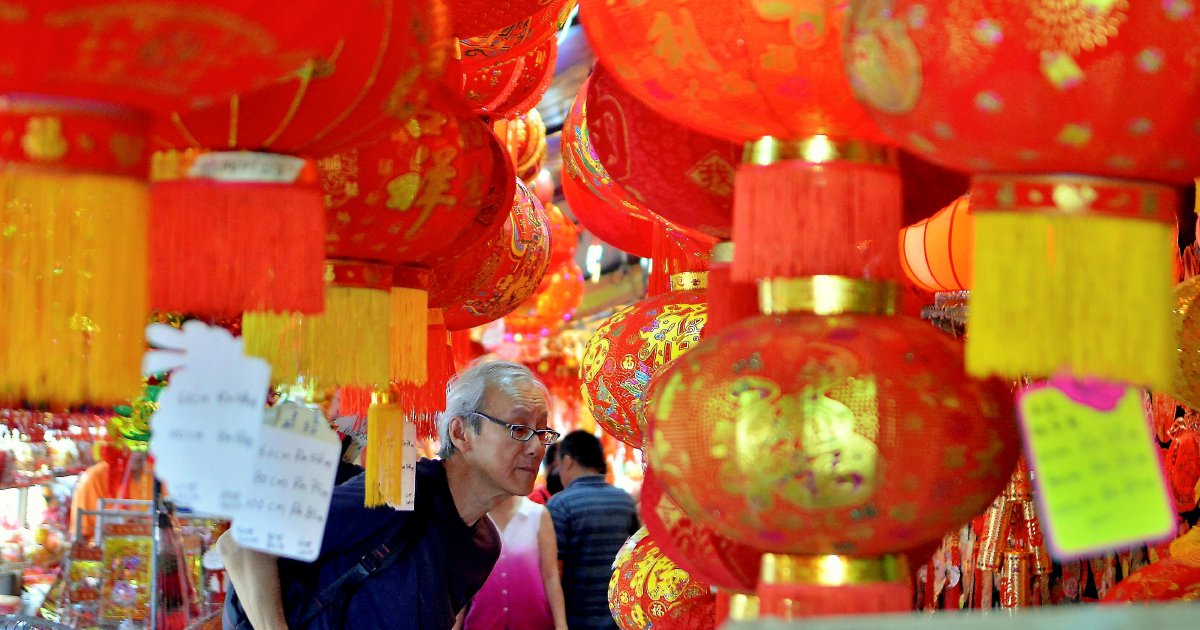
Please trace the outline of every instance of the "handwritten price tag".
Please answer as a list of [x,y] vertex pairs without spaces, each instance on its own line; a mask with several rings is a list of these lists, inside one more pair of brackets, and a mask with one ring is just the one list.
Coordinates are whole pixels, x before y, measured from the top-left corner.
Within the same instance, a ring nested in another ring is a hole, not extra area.
[[300,560],[313,561],[318,555],[331,499],[340,447],[336,434],[329,428],[320,410],[288,402],[267,411],[262,420],[262,430],[242,508],[233,521],[233,535],[242,546]]
[[1061,560],[1093,555],[1167,537],[1174,529],[1174,515],[1139,392],[1130,387],[1096,382],[1082,383],[1066,379],[1055,379],[1049,383],[1032,386],[1018,395],[1018,407],[1039,507],[1052,555]]
[[402,497],[401,505],[396,508],[403,511],[412,511],[415,507],[415,490],[416,486],[415,475],[415,469],[417,457],[416,436],[416,427],[413,423],[405,421],[403,432],[401,489]]

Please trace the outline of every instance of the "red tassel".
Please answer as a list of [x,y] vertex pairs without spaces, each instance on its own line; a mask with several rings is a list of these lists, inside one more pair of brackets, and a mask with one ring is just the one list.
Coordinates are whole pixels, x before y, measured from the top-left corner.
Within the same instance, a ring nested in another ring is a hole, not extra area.
[[477,344],[471,339],[471,329],[465,329],[451,332],[451,340],[453,359],[456,370],[460,370],[464,369],[473,361],[483,355],[482,348],[477,348]]
[[709,269],[707,294],[708,302],[708,318],[702,331],[702,337],[710,337],[722,329],[744,319],[757,316],[759,312],[757,285],[752,282],[735,282],[732,278],[731,262],[733,249],[732,243],[722,243],[715,248],[712,262]]
[[286,311],[314,314],[323,311],[323,272],[325,214],[321,193],[315,187],[273,183],[222,183],[201,179],[156,182],[151,189],[149,282],[153,309],[208,315],[226,315],[255,310]]
[[670,279],[673,274],[688,272],[700,272],[708,270],[715,239],[704,234],[692,231],[661,219],[656,219],[652,239],[652,257],[653,263],[648,283],[647,296],[653,297],[670,291]]
[[799,619],[812,617],[912,611],[914,596],[912,584],[906,581],[891,583],[878,583],[836,586],[826,586],[806,584],[768,584],[760,582],[758,593],[760,600],[760,614],[764,617],[778,617],[786,619]]
[[768,165],[741,164],[736,173],[733,236],[739,245],[733,267],[734,280],[749,281],[772,277],[794,277],[826,274],[877,279],[902,279],[896,235],[901,226],[902,208],[900,176],[896,169],[843,162],[817,164],[799,160],[787,160]]
[[455,372],[454,357],[449,333],[445,327],[440,309],[429,309],[427,364],[428,377],[425,383],[420,385],[393,383],[393,391],[396,401],[404,411],[406,418],[416,426],[418,440],[437,439],[437,417],[446,407],[446,385]]
[[365,387],[343,387],[338,390],[338,416],[353,416],[363,418],[367,416],[368,410],[372,402],[373,389]]

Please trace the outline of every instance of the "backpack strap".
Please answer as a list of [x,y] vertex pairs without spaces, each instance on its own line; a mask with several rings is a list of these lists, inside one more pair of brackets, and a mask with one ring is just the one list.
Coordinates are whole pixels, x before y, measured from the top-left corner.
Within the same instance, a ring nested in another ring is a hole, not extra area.
[[315,597],[310,601],[300,617],[299,627],[306,627],[318,616],[340,601],[345,606],[364,581],[380,571],[392,565],[404,555],[414,542],[424,521],[421,509],[413,512],[409,519],[386,540],[366,554],[352,567],[327,586]]

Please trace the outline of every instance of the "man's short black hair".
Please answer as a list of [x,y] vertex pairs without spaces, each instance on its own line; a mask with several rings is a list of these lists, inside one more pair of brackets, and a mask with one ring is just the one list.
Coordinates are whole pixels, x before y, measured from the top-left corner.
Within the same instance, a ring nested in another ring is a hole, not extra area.
[[577,430],[568,434],[558,442],[558,459],[569,456],[581,466],[595,470],[601,474],[606,473],[607,468],[601,443],[593,434],[582,430]]

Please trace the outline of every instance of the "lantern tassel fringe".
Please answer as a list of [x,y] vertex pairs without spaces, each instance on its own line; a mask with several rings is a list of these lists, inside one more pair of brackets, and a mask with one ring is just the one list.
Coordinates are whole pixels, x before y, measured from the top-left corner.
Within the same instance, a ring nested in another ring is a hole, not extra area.
[[390,365],[391,380],[398,383],[423,384],[427,378],[427,325],[428,291],[421,289],[394,287],[391,292],[391,340]]
[[397,507],[402,504],[403,437],[405,420],[403,411],[399,405],[391,404],[373,405],[368,412],[367,447],[365,488],[365,506],[372,507],[387,505]]
[[429,325],[427,329],[428,349],[427,361],[428,379],[420,385],[397,383],[393,384],[394,399],[404,411],[407,418],[416,425],[417,440],[437,439],[437,419],[446,406],[446,388],[448,382],[455,372],[454,357],[449,334],[442,320],[440,309],[429,309]]
[[990,212],[978,213],[974,285],[967,323],[966,367],[974,376],[1047,377],[1066,369],[1075,375],[1130,382],[1166,391],[1172,382],[1171,357],[1174,339],[1171,309],[1173,290],[1173,227],[1164,223],[1107,217]]

